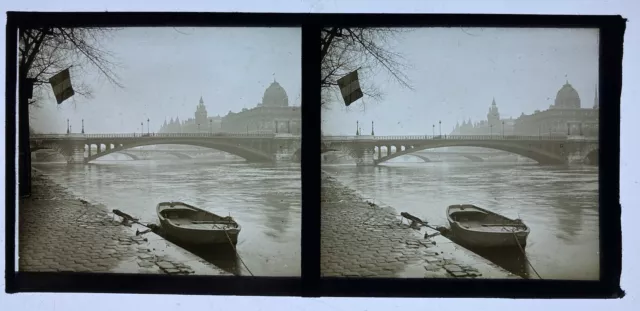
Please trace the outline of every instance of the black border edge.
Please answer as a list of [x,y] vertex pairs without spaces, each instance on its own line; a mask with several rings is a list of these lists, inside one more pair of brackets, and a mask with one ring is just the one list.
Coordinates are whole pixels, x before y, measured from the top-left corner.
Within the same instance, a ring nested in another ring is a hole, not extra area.
[[320,276],[320,187],[320,154],[321,136],[320,132],[321,120],[320,89],[319,85],[320,77],[320,28],[314,25],[304,25],[302,29],[302,118],[303,122],[302,143],[302,201],[302,258],[302,292],[304,297],[320,297],[318,287]]
[[[319,86],[315,91],[305,84],[308,75],[317,81],[311,73],[317,70],[319,75],[319,63],[314,64],[306,54],[311,45],[304,38],[310,27],[331,26],[460,27],[597,28],[601,30],[599,74],[600,101],[609,104],[601,105],[600,135],[606,148],[600,148],[600,211],[601,281],[513,280],[397,279],[351,279],[319,278],[320,229],[319,186],[320,154],[307,156],[307,148],[320,148],[312,139],[302,139],[302,183],[303,187],[302,228],[302,278],[175,276],[151,275],[36,273],[14,271],[15,231],[16,209],[6,208],[6,261],[5,272],[7,293],[26,292],[95,292],[130,293],[296,296],[315,297],[319,296],[384,297],[470,297],[535,298],[619,298],[625,296],[619,285],[621,269],[621,236],[619,191],[620,105],[623,40],[626,20],[619,16],[447,14],[327,14],[235,13],[103,13],[65,13],[7,12],[6,135],[6,172],[15,172],[16,132],[16,94],[17,58],[8,56],[17,52],[17,28],[44,25],[114,27],[177,26],[302,27],[303,39],[303,76],[302,89],[303,137],[317,132],[316,138],[320,138]],[[15,206],[15,174],[6,174],[6,207]],[[314,93],[318,102],[317,116],[313,116]],[[307,166],[315,162],[318,166],[307,171]],[[309,191],[317,191],[317,197],[305,194]],[[311,126],[318,121],[318,127]]]
[[16,286],[15,261],[16,244],[15,241],[16,219],[16,193],[15,189],[16,181],[15,162],[16,150],[16,110],[17,106],[16,97],[17,63],[18,39],[17,28],[11,15],[7,13],[6,36],[6,60],[5,91],[6,95],[5,112],[6,117],[5,126],[6,133],[5,152],[5,234],[5,291],[8,293],[16,293],[20,288]]
[[[425,297],[508,298],[621,298],[625,295],[619,284],[621,272],[621,220],[619,195],[620,103],[622,80],[622,54],[624,33],[626,20],[619,15],[613,16],[562,16],[561,26],[553,25],[559,16],[515,16],[504,17],[509,21],[504,24],[501,15],[499,27],[508,27],[511,22],[517,27],[596,28],[601,31],[599,72],[600,102],[607,103],[600,106],[600,138],[600,143],[606,142],[599,148],[600,160],[599,196],[600,224],[600,281],[556,280],[444,279],[407,279],[321,278],[321,291],[323,296],[342,297],[352,296],[363,297],[384,293],[384,297]],[[475,27],[493,27],[495,23],[486,24],[476,20]],[[454,23],[459,25],[476,19],[477,15],[471,15],[462,23]]]
[[[600,267],[600,279],[610,290],[610,298],[622,297],[626,294],[620,287],[620,280],[622,268],[622,243],[621,220],[620,185],[621,100],[623,65],[623,46],[627,20],[619,16],[614,20],[602,26],[599,33],[600,47],[599,77],[600,123],[606,126],[599,126],[599,161],[600,165],[599,174],[599,189],[600,247],[601,256]],[[605,169],[601,168],[604,162]]]

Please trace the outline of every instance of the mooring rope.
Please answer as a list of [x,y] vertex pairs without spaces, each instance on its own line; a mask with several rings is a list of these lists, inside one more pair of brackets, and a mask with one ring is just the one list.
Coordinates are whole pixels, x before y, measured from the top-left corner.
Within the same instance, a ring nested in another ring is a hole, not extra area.
[[223,228],[223,230],[228,239],[229,242],[233,249],[235,253],[238,257],[242,263],[243,265],[251,275],[252,276],[254,276],[250,269],[248,267],[245,263],[242,258],[237,251],[236,247],[235,246],[231,240],[227,232],[226,228]]
[[516,231],[512,231],[513,234],[517,244],[521,251],[525,259],[525,260],[532,269],[539,279],[543,279],[542,278],[536,270],[529,260],[527,255],[526,254],[526,253],[518,240],[517,236],[515,232]]

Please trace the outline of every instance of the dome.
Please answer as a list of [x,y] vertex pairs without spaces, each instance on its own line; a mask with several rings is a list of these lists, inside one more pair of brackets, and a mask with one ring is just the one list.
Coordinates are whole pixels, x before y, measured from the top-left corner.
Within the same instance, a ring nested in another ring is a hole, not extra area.
[[288,97],[284,88],[274,80],[274,81],[266,90],[263,97],[262,102],[263,107],[288,107]]
[[580,103],[580,98],[577,92],[567,81],[563,86],[557,93],[555,101],[554,108],[567,108],[574,109],[582,107]]

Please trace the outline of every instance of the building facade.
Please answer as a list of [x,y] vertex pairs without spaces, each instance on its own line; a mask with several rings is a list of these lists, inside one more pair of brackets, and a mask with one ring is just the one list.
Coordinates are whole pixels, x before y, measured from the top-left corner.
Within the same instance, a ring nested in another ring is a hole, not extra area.
[[574,88],[567,81],[557,93],[554,104],[550,105],[549,109],[542,111],[536,110],[533,114],[527,115],[523,114],[516,120],[515,127],[516,134],[521,135],[569,135],[597,137],[599,128],[599,100],[597,92],[597,87],[594,97],[594,102],[592,108],[582,108],[580,96]]
[[199,103],[196,107],[196,111],[193,118],[181,121],[179,117],[171,118],[168,123],[165,118],[164,123],[158,132],[161,133],[213,133],[220,132],[222,119],[220,116],[214,116],[212,117],[208,116],[206,108],[202,97],[201,96]]
[[592,108],[582,108],[579,94],[567,81],[557,93],[554,103],[548,109],[543,111],[537,110],[528,115],[523,113],[517,119],[509,118],[501,118],[498,108],[494,99],[489,109],[486,120],[473,123],[470,119],[454,127],[450,135],[518,135],[533,136],[566,135],[597,136],[599,120],[599,102],[597,89],[594,98],[594,102]]
[[474,123],[471,119],[465,121],[461,124],[457,123],[450,134],[451,135],[514,135],[514,127],[515,121],[513,118],[505,119],[501,119],[499,111],[494,98],[487,114],[487,120],[482,120]]
[[222,118],[221,125],[222,132],[239,132],[254,133],[258,132],[269,133],[282,133],[301,134],[302,124],[300,107],[294,106],[289,106],[288,95],[282,86],[275,81],[265,90],[261,103],[250,109],[243,109],[239,112],[235,113],[230,111],[227,115]]
[[250,109],[245,108],[238,112],[229,111],[227,115],[223,116],[208,116],[207,109],[201,96],[193,118],[186,120],[181,120],[177,117],[164,122],[163,126],[160,128],[159,133],[215,133],[219,132],[236,133],[282,133],[301,134],[301,114],[300,107],[294,106],[289,106],[288,95],[281,85],[275,81],[265,90],[261,103]]

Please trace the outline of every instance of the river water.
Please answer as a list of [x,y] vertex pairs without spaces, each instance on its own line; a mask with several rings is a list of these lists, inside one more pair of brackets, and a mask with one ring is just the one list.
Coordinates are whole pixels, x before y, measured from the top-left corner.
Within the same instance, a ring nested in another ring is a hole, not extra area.
[[397,159],[375,167],[357,167],[353,165],[323,165],[323,169],[376,204],[393,206],[397,212],[408,212],[427,221],[432,225],[448,226],[445,211],[448,205],[468,203],[489,209],[511,218],[520,218],[532,229],[525,249],[530,266],[520,250],[494,252],[476,251],[493,262],[523,277],[537,278],[535,271],[544,279],[598,280],[599,274],[598,168],[590,166],[566,167],[552,167],[521,163],[459,162],[407,162]]
[[[88,165],[68,165],[64,163],[33,163],[35,167],[54,181],[68,188],[73,194],[95,203],[104,203],[110,210],[119,209],[147,223],[157,223],[156,206],[160,201],[182,201],[206,209],[223,216],[231,214],[242,226],[237,247],[238,253],[252,274],[262,276],[300,276],[301,188],[300,164],[253,164],[236,161],[196,160],[173,160],[111,161],[95,161]],[[242,275],[249,275],[248,271],[239,261],[232,249],[205,251],[201,256],[228,271]]]

